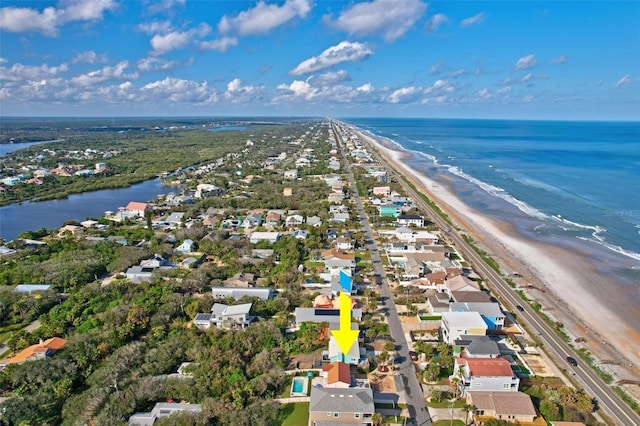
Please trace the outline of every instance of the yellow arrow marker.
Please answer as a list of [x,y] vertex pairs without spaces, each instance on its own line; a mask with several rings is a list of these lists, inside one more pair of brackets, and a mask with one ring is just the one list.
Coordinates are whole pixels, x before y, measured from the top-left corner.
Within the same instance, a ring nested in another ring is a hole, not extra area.
[[332,330],[331,332],[337,343],[344,355],[347,355],[350,349],[358,337],[359,330],[351,330],[351,298],[342,292],[341,291],[339,298],[340,311],[339,314],[339,320],[340,326],[339,330]]

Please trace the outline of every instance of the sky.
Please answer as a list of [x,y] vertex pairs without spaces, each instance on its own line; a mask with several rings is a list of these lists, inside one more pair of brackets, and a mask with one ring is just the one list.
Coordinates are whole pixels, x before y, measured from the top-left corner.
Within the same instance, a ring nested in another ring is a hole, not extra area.
[[0,1],[0,116],[299,116],[477,118],[592,120],[640,120],[640,1],[471,1],[373,0],[369,1],[281,0],[242,1],[236,0],[92,0]]

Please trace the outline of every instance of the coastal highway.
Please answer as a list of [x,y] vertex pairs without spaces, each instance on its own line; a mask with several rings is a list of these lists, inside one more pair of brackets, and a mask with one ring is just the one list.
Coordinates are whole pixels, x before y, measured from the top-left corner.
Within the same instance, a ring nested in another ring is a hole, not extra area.
[[[372,153],[377,159],[392,175],[395,181],[400,183],[406,192],[416,203],[421,210],[430,215],[434,223],[442,230],[449,229],[448,236],[453,242],[460,253],[485,280],[496,297],[504,304],[511,305],[511,309],[522,305],[522,311],[518,313],[518,321],[526,325],[528,330],[536,336],[543,344],[548,354],[555,360],[557,365],[563,367],[571,378],[585,389],[597,402],[598,407],[602,410],[618,425],[640,425],[640,418],[587,364],[582,361],[575,351],[556,334],[538,315],[507,283],[504,279],[481,258],[462,237],[458,231],[451,229],[451,225],[445,222],[398,173],[387,161],[378,154],[374,147],[370,146]],[[578,366],[571,366],[567,361],[567,357],[572,357],[578,361]],[[367,139],[360,135],[361,140],[366,142]]]
[[381,260],[380,252],[375,242],[373,231],[356,189],[356,183],[340,135],[332,124],[334,136],[341,149],[342,157],[350,182],[357,211],[365,237],[367,246],[371,254],[375,276],[375,281],[382,297],[382,307],[387,313],[387,320],[392,338],[396,346],[397,359],[401,361],[395,364],[399,371],[407,404],[410,417],[416,426],[431,426],[430,414],[425,406],[422,388],[417,379],[415,367],[408,354],[408,345],[397,312],[393,296],[387,283],[386,276]]

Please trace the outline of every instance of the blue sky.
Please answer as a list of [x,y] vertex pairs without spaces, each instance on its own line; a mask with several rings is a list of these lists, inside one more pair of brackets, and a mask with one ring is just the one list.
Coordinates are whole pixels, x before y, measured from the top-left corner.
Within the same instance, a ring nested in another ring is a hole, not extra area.
[[420,0],[329,1],[297,0],[275,1],[105,0],[1,1],[0,13],[0,115],[107,116],[201,115],[206,116],[365,116],[541,119],[640,120],[640,2],[604,1],[472,1],[425,2]]

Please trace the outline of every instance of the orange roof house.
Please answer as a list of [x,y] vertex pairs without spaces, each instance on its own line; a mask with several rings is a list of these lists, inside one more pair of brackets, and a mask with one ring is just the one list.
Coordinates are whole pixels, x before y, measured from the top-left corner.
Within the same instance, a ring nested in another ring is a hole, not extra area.
[[9,364],[23,363],[29,361],[40,359],[51,356],[66,344],[67,340],[58,337],[54,337],[45,341],[28,347],[19,352],[18,354],[11,358],[0,360],[0,367],[3,367]]
[[321,257],[326,260],[327,259],[332,259],[351,260],[355,260],[355,254],[351,253],[344,253],[334,248],[321,252]]
[[323,372],[322,374],[325,380],[325,384],[324,387],[343,388],[347,388],[351,386],[351,373],[349,364],[338,361],[323,365]]
[[146,203],[138,202],[133,201],[128,203],[125,209],[128,211],[132,212],[142,217],[145,215],[145,211],[151,208],[150,204]]
[[512,370],[509,362],[504,358],[455,358],[454,374],[450,377],[461,377],[459,385],[462,391],[463,396],[469,391],[483,390],[484,391],[518,391],[519,384],[519,380]]

